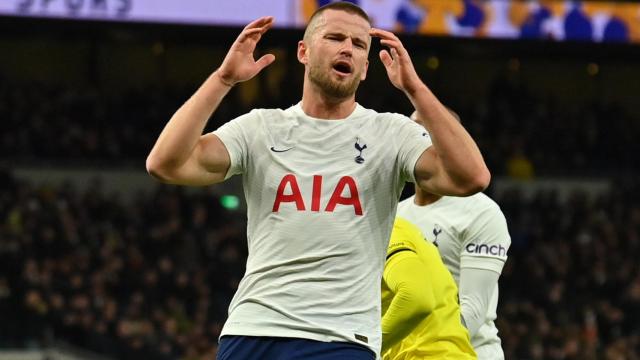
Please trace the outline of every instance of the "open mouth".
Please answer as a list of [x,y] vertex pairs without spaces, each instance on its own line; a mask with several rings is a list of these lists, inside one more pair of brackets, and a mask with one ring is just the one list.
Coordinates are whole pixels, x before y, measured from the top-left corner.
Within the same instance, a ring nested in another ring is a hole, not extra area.
[[333,64],[333,68],[334,70],[342,75],[348,75],[352,73],[352,68],[351,64],[345,61],[339,61]]

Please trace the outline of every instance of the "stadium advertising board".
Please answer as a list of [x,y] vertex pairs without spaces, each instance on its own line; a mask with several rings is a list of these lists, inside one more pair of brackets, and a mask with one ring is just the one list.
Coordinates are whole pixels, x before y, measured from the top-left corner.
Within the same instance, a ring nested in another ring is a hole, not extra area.
[[[566,40],[604,42],[640,43],[640,4],[631,2],[594,1],[542,0],[353,0],[370,14],[375,26],[400,32],[445,36],[486,38]],[[304,26],[313,10],[331,1],[327,0],[145,0],[1,0],[0,5],[0,15],[88,20],[146,22],[207,25],[241,26],[260,16],[275,15],[277,26],[298,28]]]

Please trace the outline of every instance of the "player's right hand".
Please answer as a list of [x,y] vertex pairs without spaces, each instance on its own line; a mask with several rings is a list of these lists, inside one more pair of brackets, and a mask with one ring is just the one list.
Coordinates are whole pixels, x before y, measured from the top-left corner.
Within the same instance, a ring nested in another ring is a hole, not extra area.
[[266,16],[255,20],[246,26],[232,45],[217,73],[221,81],[227,85],[232,86],[239,82],[245,81],[251,79],[264,68],[272,63],[275,59],[274,54],[266,54],[256,61],[253,55],[257,44],[263,34],[272,27],[275,18],[271,16]]
[[397,88],[407,93],[414,93],[415,89],[419,89],[423,83],[418,76],[409,54],[399,38],[392,32],[375,28],[370,29],[370,35],[374,37],[379,37],[381,45],[389,47],[389,50],[381,50],[379,54],[381,60],[387,71],[388,76],[393,85]]

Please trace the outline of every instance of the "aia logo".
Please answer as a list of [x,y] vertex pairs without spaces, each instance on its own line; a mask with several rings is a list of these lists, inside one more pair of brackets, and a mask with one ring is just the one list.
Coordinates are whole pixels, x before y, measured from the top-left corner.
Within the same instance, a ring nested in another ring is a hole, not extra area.
[[[355,215],[362,216],[363,212],[356,181],[351,176],[343,176],[338,181],[330,198],[324,207],[324,212],[333,212],[338,205],[349,206],[353,207]],[[277,213],[283,203],[295,203],[297,211],[306,211],[306,206],[305,201],[299,187],[297,177],[293,174],[287,174],[282,179],[278,187],[272,211]],[[320,212],[322,200],[321,198],[323,182],[323,176],[314,174],[311,198],[311,206],[310,210],[313,212]],[[349,196],[343,196],[344,188],[348,188],[349,192]]]

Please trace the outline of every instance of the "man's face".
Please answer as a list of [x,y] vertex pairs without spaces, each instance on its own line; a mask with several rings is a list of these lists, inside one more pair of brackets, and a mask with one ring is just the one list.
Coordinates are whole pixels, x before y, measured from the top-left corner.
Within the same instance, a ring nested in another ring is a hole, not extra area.
[[301,46],[307,50],[300,54],[300,59],[308,68],[309,80],[325,94],[331,97],[340,99],[352,96],[355,92],[361,80],[365,79],[368,66],[368,56],[371,40],[369,33],[370,27],[369,23],[359,16],[342,11],[329,9],[322,14],[318,24],[309,41]]

